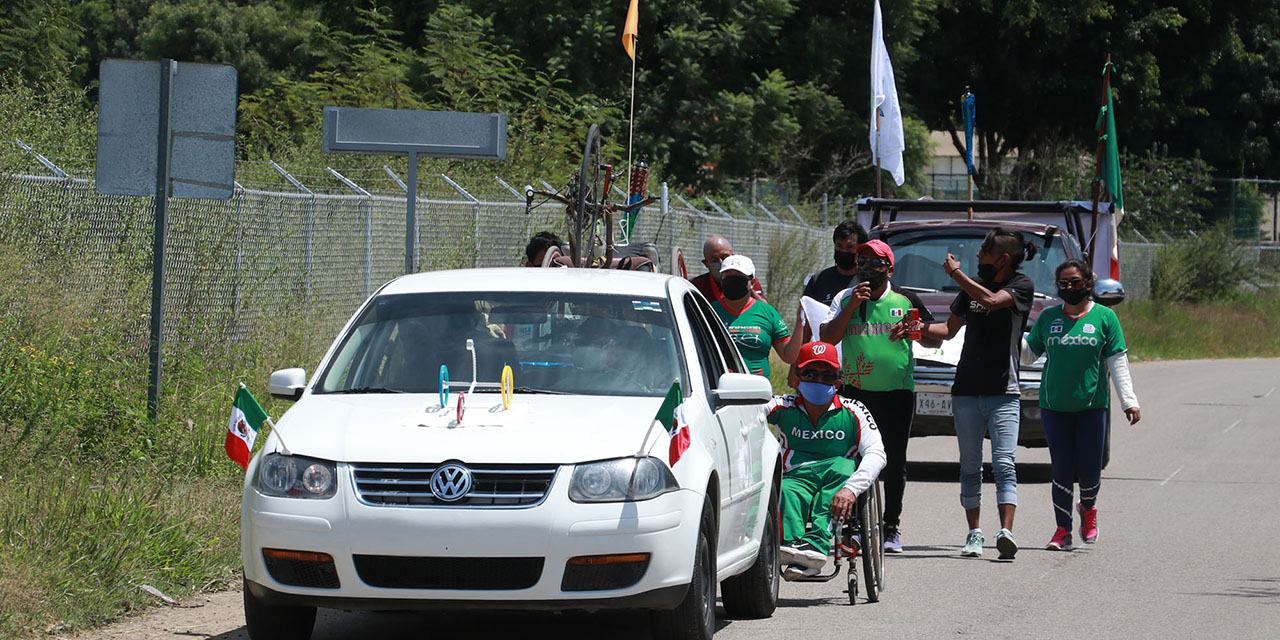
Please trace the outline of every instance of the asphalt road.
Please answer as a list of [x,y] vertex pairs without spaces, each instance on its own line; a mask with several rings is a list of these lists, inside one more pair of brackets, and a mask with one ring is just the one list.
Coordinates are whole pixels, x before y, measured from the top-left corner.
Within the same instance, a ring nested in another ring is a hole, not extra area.
[[[988,508],[981,521],[989,543],[982,559],[958,557],[967,530],[959,507],[955,439],[937,437],[912,440],[910,474],[903,524],[905,554],[886,557],[887,588],[880,603],[849,606],[842,578],[828,583],[783,583],[780,607],[770,620],[721,621],[717,639],[882,637],[1107,638],[1280,638],[1280,509],[1280,360],[1145,362],[1134,367],[1135,385],[1142,405],[1143,421],[1130,428],[1115,409],[1111,467],[1104,471],[1099,504],[1100,541],[1068,553],[1041,550],[1054,530],[1046,449],[1018,449],[1020,507],[1014,531],[1022,549],[1014,562],[997,562],[991,540],[997,528],[993,484],[983,486]],[[648,639],[644,617],[530,614],[353,613],[321,610],[315,640],[367,638],[602,637]],[[99,638],[246,638],[238,594],[217,594],[195,609],[164,611],[94,635]]]

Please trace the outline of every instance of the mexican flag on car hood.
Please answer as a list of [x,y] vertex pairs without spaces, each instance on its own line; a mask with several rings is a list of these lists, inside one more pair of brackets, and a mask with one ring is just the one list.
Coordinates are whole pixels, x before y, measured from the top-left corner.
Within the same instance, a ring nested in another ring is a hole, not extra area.
[[225,442],[225,449],[229,457],[243,468],[247,469],[256,436],[263,422],[268,421],[268,416],[246,387],[241,384],[235,396]]
[[682,407],[682,395],[678,381],[673,383],[666,395],[663,402],[655,416],[655,420],[659,422],[666,430],[670,437],[669,452],[669,465],[673,467],[690,445],[691,437],[689,426]]

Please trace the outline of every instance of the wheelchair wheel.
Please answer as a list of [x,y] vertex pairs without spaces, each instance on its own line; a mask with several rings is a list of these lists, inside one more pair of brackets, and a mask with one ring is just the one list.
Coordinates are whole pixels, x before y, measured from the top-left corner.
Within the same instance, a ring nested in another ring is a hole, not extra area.
[[601,192],[601,147],[599,127],[596,123],[589,127],[582,160],[576,182],[576,192],[574,196],[574,215],[571,221],[571,258],[575,266],[585,266],[592,258],[596,224],[602,213],[602,204],[607,196]]
[[880,525],[879,494],[878,483],[873,483],[871,490],[865,492],[858,504],[859,511],[858,516],[863,539],[862,552],[863,582],[868,602],[878,602],[881,584],[878,571],[882,566],[883,549],[882,530]]
[[847,574],[847,583],[849,599],[849,605],[857,605],[858,581],[856,567],[856,563],[850,563],[850,564]]

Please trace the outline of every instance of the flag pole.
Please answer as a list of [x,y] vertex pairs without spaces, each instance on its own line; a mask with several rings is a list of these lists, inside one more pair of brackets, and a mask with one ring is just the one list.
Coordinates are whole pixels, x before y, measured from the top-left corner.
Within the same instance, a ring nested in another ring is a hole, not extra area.
[[[973,167],[973,152],[971,140],[966,151],[969,158],[969,164],[966,171],[967,177],[967,200],[971,203],[967,209],[968,221],[972,222],[974,213],[972,204],[973,198],[973,170],[969,167]],[[971,94],[967,86],[966,91],[962,98],[962,112],[968,114],[964,109],[965,101],[970,98]],[[966,132],[968,129],[968,115],[963,116],[966,121]],[[976,134],[976,121],[974,127]]]
[[[636,58],[633,54],[632,59],[630,101],[629,129],[628,138],[628,153],[626,170],[628,175],[628,186],[627,193],[630,194],[632,189],[632,181],[631,176],[634,122],[635,85],[636,65]],[[633,52],[636,43],[638,43],[638,36],[633,36]]]
[[876,147],[875,151],[876,163],[876,187],[877,199],[882,198],[882,173],[881,164],[882,160],[880,147],[881,135],[880,121],[881,111],[880,107],[876,105],[875,111]]
[[1088,258],[1092,264],[1095,246],[1098,210],[1101,193],[1102,168],[1105,145],[1104,137],[1107,130],[1107,122],[1111,115],[1107,108],[1110,89],[1109,81],[1112,64],[1111,56],[1108,52],[1106,62],[1104,66],[1104,81],[1100,107],[1103,116],[1098,120],[1098,137],[1095,174],[1092,186],[1092,204],[1091,225],[1088,244]]

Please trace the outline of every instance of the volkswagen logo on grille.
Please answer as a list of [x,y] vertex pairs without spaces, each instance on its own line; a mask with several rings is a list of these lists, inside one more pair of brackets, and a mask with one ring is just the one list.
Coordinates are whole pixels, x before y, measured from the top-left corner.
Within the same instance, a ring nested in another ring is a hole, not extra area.
[[460,464],[450,463],[438,467],[432,474],[430,484],[432,492],[439,500],[446,502],[454,502],[466,496],[472,488],[473,477],[471,471]]

